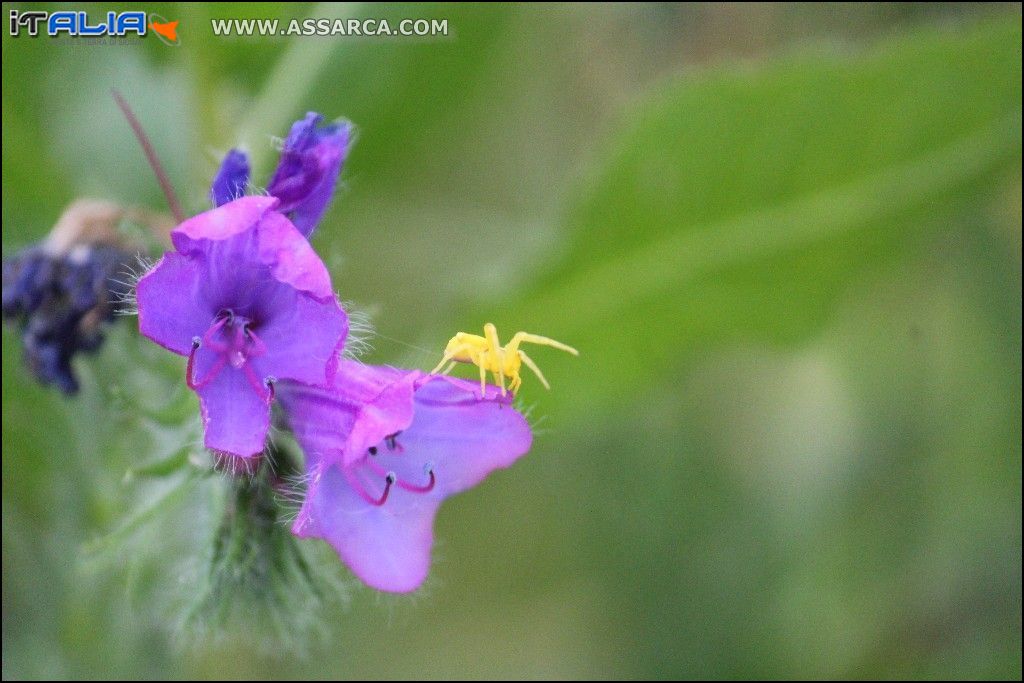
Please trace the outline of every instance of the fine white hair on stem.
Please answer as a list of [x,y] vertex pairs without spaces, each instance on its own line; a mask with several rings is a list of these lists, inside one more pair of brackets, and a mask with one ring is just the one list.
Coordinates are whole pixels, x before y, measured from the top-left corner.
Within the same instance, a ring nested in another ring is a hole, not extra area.
[[282,486],[276,487],[274,491],[275,499],[278,505],[279,521],[290,528],[297,519],[306,495],[312,476],[305,472],[296,472],[282,478]]
[[277,461],[274,456],[274,449],[270,446],[273,441],[273,433],[275,428],[272,424],[268,429],[268,433],[265,442],[263,452],[259,457],[267,463],[270,468],[270,473],[276,473],[279,469]]
[[348,316],[349,328],[342,357],[349,359],[356,359],[367,354],[373,350],[372,338],[376,335],[371,320],[371,315],[367,310],[357,307],[353,302],[342,302],[342,307]]
[[138,283],[155,265],[155,261],[142,254],[137,254],[134,263],[125,263],[116,275],[110,278],[111,282],[122,286],[125,290],[114,293],[115,314],[123,316],[138,315],[138,305],[136,292]]

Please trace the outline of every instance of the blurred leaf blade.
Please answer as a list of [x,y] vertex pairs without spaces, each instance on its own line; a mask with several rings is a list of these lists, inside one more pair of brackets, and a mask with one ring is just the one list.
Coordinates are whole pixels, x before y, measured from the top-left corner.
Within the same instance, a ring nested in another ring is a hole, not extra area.
[[[621,383],[650,378],[706,344],[753,337],[776,341],[803,338],[815,330],[835,297],[865,269],[898,255],[906,246],[943,224],[941,216],[971,202],[983,182],[1020,164],[1021,134],[1020,23],[986,23],[961,35],[931,33],[909,38],[864,56],[849,58],[796,58],[762,70],[731,71],[675,83],[633,112],[638,123],[620,137],[608,162],[571,213],[575,239],[564,261],[505,316],[581,347],[586,362],[617,369],[619,376],[599,375],[580,391],[601,396]],[[564,363],[550,373],[572,383],[572,364]],[[708,152],[709,139],[718,143],[717,153]],[[860,96],[869,86],[875,97]],[[632,363],[612,362],[626,356]]]
[[[531,455],[441,509],[430,581],[418,597],[389,598],[353,583],[345,608],[332,599],[322,635],[294,654],[257,636],[281,624],[236,598],[220,603],[251,625],[217,634],[186,617],[208,588],[212,541],[226,505],[224,476],[200,477],[201,427],[197,399],[181,380],[185,361],[139,337],[134,319],[118,321],[99,354],[77,360],[84,390],[72,401],[37,385],[24,363],[17,327],[4,326],[4,678],[12,678],[659,678],[1020,678],[1020,6],[975,4],[384,5],[362,4],[357,17],[446,19],[448,37],[214,37],[210,18],[300,20],[324,13],[312,3],[146,5],[181,26],[182,47],[151,39],[86,47],[70,37],[4,37],[4,255],[42,238],[70,199],[85,194],[160,209],[164,203],[129,129],[106,94],[115,85],[130,97],[189,207],[206,209],[208,182],[227,148],[245,144],[267,161],[252,177],[263,184],[289,119],[310,110],[351,119],[360,130],[338,194],[314,241],[342,295],[373,315],[377,347],[364,361],[429,369],[456,326],[459,305],[472,301],[484,311],[460,329],[495,321],[504,340],[519,327],[579,346],[580,359],[542,348],[527,349],[554,385],[550,394],[530,375],[519,397],[537,427]],[[330,546],[310,539],[300,545],[316,554],[287,581],[349,576]],[[242,130],[261,91],[278,97],[247,140]],[[266,87],[276,69],[293,73],[287,88]],[[94,19],[124,6],[81,5]],[[281,515],[294,514],[295,501],[281,490]],[[282,55],[294,48],[306,56],[283,69]],[[284,92],[305,81],[312,87],[303,98]]]

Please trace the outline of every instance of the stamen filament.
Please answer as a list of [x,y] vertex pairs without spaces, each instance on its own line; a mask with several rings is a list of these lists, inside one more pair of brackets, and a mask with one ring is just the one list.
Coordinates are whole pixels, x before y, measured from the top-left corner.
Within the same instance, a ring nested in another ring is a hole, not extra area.
[[228,318],[221,316],[213,323],[203,336],[202,343],[221,354],[229,349],[227,346],[217,340],[213,339],[213,335],[217,333],[228,321]]
[[[427,473],[429,477],[429,482],[423,486],[408,483],[396,477],[394,483],[400,488],[412,493],[426,493],[431,491],[435,487],[436,479],[432,465],[428,463]],[[386,478],[395,473],[385,471],[379,463],[372,460],[367,460],[367,463],[375,473]]]
[[386,445],[389,450],[393,451],[397,449],[400,453],[403,450],[399,444],[398,446],[396,439],[401,433],[400,431],[386,436],[384,440]]
[[247,355],[251,357],[257,357],[265,355],[266,351],[266,346],[264,343],[256,334],[252,329],[246,326],[245,331],[253,343],[253,346]]
[[194,379],[195,361],[195,356],[200,346],[199,342],[194,341],[188,360],[186,368],[186,382],[188,387],[195,391],[205,386],[216,377],[216,376],[226,364],[226,359],[223,355],[218,359],[210,369],[204,378],[198,381]]
[[366,502],[374,506],[381,506],[385,504],[387,500],[392,486],[396,480],[394,473],[390,472],[385,475],[385,487],[382,494],[379,498],[375,498],[365,491],[355,474],[350,468],[343,468],[343,472],[347,482]]
[[429,480],[428,484],[421,486],[410,484],[400,481],[396,482],[400,487],[407,491],[414,493],[428,493],[434,489],[436,482],[436,477],[433,469],[428,469]]
[[266,401],[269,401],[273,396],[272,390],[268,390],[267,386],[258,379],[250,363],[246,363],[241,368],[246,378],[250,385],[257,394]]

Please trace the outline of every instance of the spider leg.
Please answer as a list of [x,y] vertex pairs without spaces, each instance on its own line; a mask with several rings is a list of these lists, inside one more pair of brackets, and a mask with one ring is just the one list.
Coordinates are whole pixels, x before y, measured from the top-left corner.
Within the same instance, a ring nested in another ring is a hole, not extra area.
[[488,343],[491,360],[493,364],[492,371],[495,377],[496,383],[500,386],[502,395],[505,395],[503,351],[497,334],[496,327],[491,323],[487,323],[484,327],[485,335]]
[[[457,346],[453,349],[449,347],[444,353],[442,359],[432,371],[428,374],[435,374],[447,363],[452,362],[454,368],[454,363],[453,358],[459,356],[472,350],[472,347],[464,343]],[[449,369],[444,371],[444,375],[451,371],[451,366]]]
[[518,374],[514,377],[513,377],[510,383],[510,391],[514,397],[517,393],[519,388],[522,382],[521,378]]
[[439,370],[445,361],[443,360],[435,369],[427,374],[434,375],[449,375],[456,366],[458,364],[454,360],[449,363],[443,370]]
[[550,390],[550,386],[546,379],[538,367],[526,353],[520,350],[519,353],[521,359],[539,379],[545,388]]
[[466,391],[475,398],[477,397],[475,389],[468,389],[462,382],[462,380],[443,374],[436,377],[463,391]]
[[[504,351],[508,356],[522,359],[522,353],[518,348],[521,340],[518,337],[514,336],[504,348]],[[511,389],[514,396],[516,394],[522,382],[518,367],[512,376],[512,382]]]
[[445,353],[441,360],[433,370],[431,370],[429,374],[437,374],[445,364],[451,361],[451,364],[442,374],[448,374],[454,366],[454,361],[451,360],[453,356],[452,354]]
[[480,370],[480,385],[481,391],[480,398],[483,399],[486,397],[486,377],[487,371],[482,356],[477,364]]
[[525,342],[552,347],[569,353],[578,356],[579,352],[575,348],[549,338],[524,332],[517,332],[513,337],[509,344],[510,348],[515,344],[516,349],[520,343]]

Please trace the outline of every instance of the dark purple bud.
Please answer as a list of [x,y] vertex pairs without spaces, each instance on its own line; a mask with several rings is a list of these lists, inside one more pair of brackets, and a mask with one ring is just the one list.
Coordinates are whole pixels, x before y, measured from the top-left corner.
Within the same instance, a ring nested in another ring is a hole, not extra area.
[[231,149],[224,158],[211,186],[211,196],[214,206],[219,206],[245,195],[250,176],[250,165],[247,155],[239,149]]
[[278,211],[289,215],[294,225],[307,237],[311,235],[333,197],[351,137],[351,126],[346,122],[333,123],[319,128],[323,116],[310,111],[304,118],[294,124],[283,146],[279,163],[268,186],[268,193],[281,201]]

